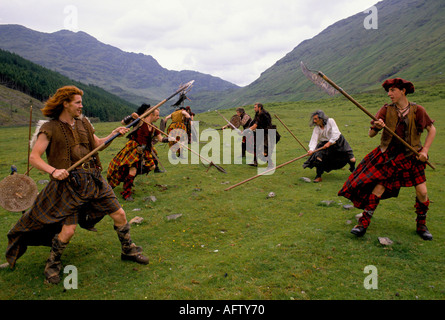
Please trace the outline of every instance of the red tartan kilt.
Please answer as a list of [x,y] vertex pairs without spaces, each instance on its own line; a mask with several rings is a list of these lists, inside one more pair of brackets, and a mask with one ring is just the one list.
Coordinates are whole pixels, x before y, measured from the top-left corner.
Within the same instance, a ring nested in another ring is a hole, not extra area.
[[109,165],[107,172],[107,178],[108,182],[113,188],[119,185],[125,178],[128,174],[129,167],[135,167],[141,170],[139,163],[142,160],[144,160],[143,166],[145,171],[149,171],[149,168],[155,165],[153,157],[149,150],[143,150],[143,152],[138,151],[139,144],[133,140],[129,140],[126,144],[124,148],[112,159]]
[[379,146],[366,156],[357,167],[344,184],[342,188],[338,193],[339,196],[343,196],[351,200],[356,208],[363,209],[367,202],[369,196],[376,185],[379,184],[385,187],[385,191],[381,199],[393,197],[397,197],[401,187],[410,187],[418,185],[426,181],[425,172],[426,164],[417,160],[414,155],[406,157],[404,153],[395,153],[394,147],[382,153]]

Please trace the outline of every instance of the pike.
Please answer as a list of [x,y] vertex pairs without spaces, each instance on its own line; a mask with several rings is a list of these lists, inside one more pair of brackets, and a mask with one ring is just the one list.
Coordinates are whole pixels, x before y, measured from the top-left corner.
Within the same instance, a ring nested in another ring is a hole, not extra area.
[[[245,183],[257,178],[270,172],[277,169],[285,166],[310,155],[309,152],[305,154],[293,159],[286,162],[282,164],[267,170],[259,174],[242,181],[225,189],[224,191],[227,191],[232,189]],[[325,147],[322,147],[314,151],[314,153],[318,151],[323,149]]]
[[[330,95],[334,95],[339,92],[359,108],[372,119],[375,121],[378,121],[378,119],[366,109],[346,92],[320,71],[317,71],[316,74],[312,71],[307,68],[301,60],[300,65],[302,70],[306,77],[323,90]],[[390,134],[398,140],[406,147],[413,152],[416,156],[420,155],[414,148],[403,139],[399,136],[393,131],[385,126],[384,129]],[[433,169],[436,169],[427,159],[426,163]],[[333,88],[328,88],[328,85],[332,87]]]
[[242,134],[242,132],[237,128],[229,121],[220,113],[219,112],[218,110],[214,110],[231,126],[231,127],[239,133]]
[[283,122],[275,113],[274,115],[287,130],[301,146],[307,153],[308,150],[307,149],[299,140],[292,132]]
[[[212,165],[213,166],[219,171],[223,173],[227,173],[223,168],[215,164],[211,161],[202,156],[198,153],[190,148],[179,141],[177,141],[175,142],[195,154],[203,160],[204,160],[209,163],[209,169]],[[170,137],[169,134],[166,133],[157,128],[153,125],[147,122],[146,123],[146,124],[157,130],[162,134],[168,137]]]
[[33,107],[31,104],[30,108],[30,112],[29,127],[28,144],[28,157],[27,166],[27,170],[25,174],[29,176],[30,166],[29,160],[30,154],[31,135],[31,131],[32,117],[32,113]]
[[[194,82],[194,80],[180,86],[181,87],[168,97],[163,100],[156,105],[150,108],[136,119],[128,125],[127,124],[126,128],[130,128],[138,124],[141,120],[145,118],[161,106],[166,102],[171,99],[178,94],[182,92],[185,92],[190,89]],[[73,170],[86,161],[92,156],[102,149],[120,135],[120,133],[117,133],[111,137],[93,150],[85,156],[70,167],[66,170],[69,172]]]

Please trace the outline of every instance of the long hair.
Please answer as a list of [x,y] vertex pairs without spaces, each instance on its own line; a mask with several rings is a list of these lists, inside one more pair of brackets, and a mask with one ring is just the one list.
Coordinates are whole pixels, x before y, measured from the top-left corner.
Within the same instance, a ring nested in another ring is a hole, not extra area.
[[137,110],[136,113],[140,116],[144,113],[151,107],[150,104],[143,103]]
[[310,121],[310,126],[314,126],[315,125],[313,121],[313,117],[316,115],[322,120],[324,127],[327,124],[328,118],[322,110],[317,110],[311,114]]
[[45,104],[44,108],[41,109],[43,115],[50,118],[57,119],[63,111],[63,103],[72,101],[74,96],[77,95],[83,96],[83,91],[75,86],[65,86],[58,89],[55,94],[48,99]]

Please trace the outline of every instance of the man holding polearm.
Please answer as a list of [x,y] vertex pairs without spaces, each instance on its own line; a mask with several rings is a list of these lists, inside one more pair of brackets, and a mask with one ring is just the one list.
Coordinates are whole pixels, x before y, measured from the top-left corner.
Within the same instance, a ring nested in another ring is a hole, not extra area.
[[[70,172],[72,166],[117,134],[124,135],[130,129],[123,127],[116,128],[107,138],[98,138],[94,133],[94,129],[86,117],[82,116],[82,101],[83,91],[73,86],[68,86],[58,89],[54,96],[50,97],[42,111],[43,115],[51,119],[38,128],[37,139],[30,155],[30,162],[32,166],[49,174],[51,179],[47,186],[40,192],[33,206],[22,216],[14,227],[9,231],[8,236],[9,241],[6,253],[7,260],[11,268],[15,267],[16,260],[25,253],[28,245],[45,245],[52,248],[44,270],[46,280],[50,283],[60,283],[61,256],[74,234],[78,223],[83,228],[92,230],[95,223],[99,222],[104,216],[108,215],[114,220],[114,227],[122,246],[121,258],[143,264],[147,264],[148,260],[142,253],[142,248],[135,245],[130,238],[130,227],[127,221],[125,213],[108,183],[101,175],[101,163],[97,153]],[[47,163],[41,158],[46,153]]]
[[[434,123],[422,106],[408,101],[406,95],[414,92],[414,85],[410,82],[400,78],[393,78],[385,81],[382,85],[392,102],[391,104],[385,104],[378,112],[369,131],[369,136],[374,138],[381,129],[388,128],[382,131],[380,146],[369,153],[350,176],[338,194],[351,200],[356,207],[364,210],[357,224],[350,232],[357,236],[363,236],[366,232],[373,214],[381,199],[397,197],[401,187],[415,187],[416,195],[415,203],[416,221],[416,231],[423,240],[432,240],[432,236],[426,225],[426,217],[430,202],[428,197],[426,184],[425,169],[428,158],[428,152],[436,134]],[[420,141],[421,135],[426,128],[427,133],[424,145]],[[389,132],[393,132],[407,143],[409,148]]]

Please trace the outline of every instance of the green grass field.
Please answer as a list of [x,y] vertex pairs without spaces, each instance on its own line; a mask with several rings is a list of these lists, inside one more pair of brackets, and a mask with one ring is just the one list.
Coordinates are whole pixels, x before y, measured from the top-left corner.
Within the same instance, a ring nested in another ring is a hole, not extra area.
[[[303,159],[276,170],[274,174],[260,177],[228,191],[223,190],[258,173],[256,168],[243,164],[219,164],[226,170],[227,175],[201,164],[171,165],[167,159],[168,146],[161,144],[156,146],[167,173],[151,174],[136,177],[136,202],[122,203],[129,220],[137,216],[144,218],[142,224],[132,226],[132,238],[150,258],[150,264],[146,266],[120,261],[120,245],[110,219],[106,217],[97,225],[98,233],[78,229],[62,258],[64,265],[74,265],[78,272],[78,289],[66,290],[62,282],[56,286],[44,284],[43,269],[50,249],[46,247],[32,247],[18,260],[15,270],[0,269],[0,300],[224,300],[441,300],[445,298],[445,278],[444,261],[445,227],[444,223],[445,189],[443,185],[445,160],[444,117],[445,85],[432,85],[418,85],[417,92],[409,99],[424,106],[435,121],[438,134],[430,151],[430,160],[437,169],[427,168],[428,189],[431,202],[427,223],[434,237],[433,241],[423,241],[415,234],[414,188],[402,189],[398,198],[381,201],[367,233],[362,239],[349,234],[359,209],[344,209],[347,199],[338,197],[337,193],[349,175],[347,167],[324,175],[322,184],[303,182],[302,177],[314,178],[316,170],[302,169]],[[277,114],[306,146],[310,138],[309,114],[319,108],[335,120],[352,147],[358,161],[379,144],[379,137],[371,139],[367,136],[370,118],[342,96],[320,101],[266,104],[265,108],[273,115]],[[0,128],[0,177],[8,175],[11,164],[15,164],[21,173],[26,172],[28,128]],[[274,119],[282,138],[277,147],[277,165],[306,153],[278,121]],[[6,262],[4,255],[7,244],[7,233],[21,215],[0,209],[0,264]],[[388,100],[383,92],[363,94],[354,97],[373,114]],[[202,129],[224,126],[224,120],[214,112],[196,115]],[[120,137],[100,154],[104,168],[123,146],[126,140]],[[368,273],[363,272],[367,266],[375,266],[377,273],[377,289],[366,289],[364,285]],[[97,123],[95,127],[100,138],[109,133],[118,123]],[[35,169],[29,174],[36,181],[49,178]],[[394,243],[389,246],[380,245],[377,237],[389,237]],[[178,220],[168,220],[167,215],[183,214]],[[229,119],[235,110],[223,110],[223,114]],[[143,200],[150,196],[156,196],[156,202]],[[247,112],[253,116],[253,106],[247,106]],[[120,199],[121,185],[114,190]],[[269,192],[274,192],[276,196],[268,199]],[[333,202],[329,206],[324,204],[325,200]],[[208,143],[202,140],[201,148]]]

